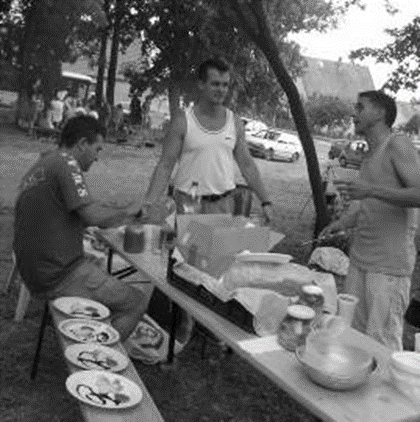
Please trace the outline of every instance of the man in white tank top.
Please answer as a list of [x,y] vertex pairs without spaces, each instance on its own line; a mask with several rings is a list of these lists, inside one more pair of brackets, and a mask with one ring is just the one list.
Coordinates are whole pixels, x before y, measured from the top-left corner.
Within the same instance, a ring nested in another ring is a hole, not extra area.
[[322,235],[333,233],[348,227],[355,226],[354,238],[350,253],[350,266],[345,283],[345,292],[358,296],[360,300],[355,312],[354,327],[373,337],[393,350],[402,350],[403,321],[405,311],[408,306],[412,274],[416,257],[414,238],[417,226],[417,209],[420,205],[420,159],[412,143],[406,136],[393,133],[391,127],[395,120],[397,111],[394,99],[380,91],[368,91],[360,94],[355,108],[354,119],[356,133],[364,136],[369,146],[369,151],[361,166],[358,180],[348,182],[340,181],[336,183],[339,190],[358,202],[353,203],[349,212],[323,230]]
[[[239,118],[223,105],[228,91],[230,79],[229,66],[221,59],[211,59],[201,64],[198,70],[198,87],[200,96],[198,102],[172,117],[167,135],[163,145],[163,152],[152,176],[145,200],[146,205],[155,203],[165,196],[168,183],[177,162],[178,166],[174,179],[175,197],[178,212],[182,212],[182,205],[193,184],[198,184],[197,193],[201,198],[201,213],[233,213],[233,191],[235,187],[235,162],[236,162],[246,182],[260,200],[265,218],[270,221],[273,217],[272,204],[261,179],[259,171],[246,146],[243,126]],[[147,205],[142,210],[147,214]]]

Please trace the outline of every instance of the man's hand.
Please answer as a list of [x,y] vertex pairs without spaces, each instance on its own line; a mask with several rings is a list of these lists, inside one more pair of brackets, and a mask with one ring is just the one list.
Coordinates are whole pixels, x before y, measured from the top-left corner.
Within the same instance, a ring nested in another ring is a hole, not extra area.
[[267,205],[262,207],[262,210],[265,221],[265,225],[266,223],[267,225],[273,222],[274,215],[273,206],[271,205]]
[[341,232],[346,229],[345,225],[344,225],[342,220],[335,220],[324,228],[320,233],[318,236],[318,238],[330,237],[335,235]]
[[372,190],[372,186],[365,182],[360,180],[356,181],[343,181],[337,180],[333,182],[337,188],[340,194],[345,198],[352,200],[358,200],[374,196],[373,195]]

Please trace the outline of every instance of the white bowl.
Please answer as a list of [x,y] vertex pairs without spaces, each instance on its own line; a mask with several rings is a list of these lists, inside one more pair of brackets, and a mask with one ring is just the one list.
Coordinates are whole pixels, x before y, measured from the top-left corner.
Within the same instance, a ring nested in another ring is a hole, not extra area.
[[355,388],[361,385],[367,381],[370,374],[377,368],[377,362],[374,357],[364,350],[356,347],[342,344],[338,344],[331,347],[327,355],[319,356],[317,359],[313,354],[309,357],[305,357],[305,345],[301,346],[296,349],[296,357],[301,364],[305,372],[311,380],[320,385],[333,390],[347,390]]
[[393,352],[391,359],[390,372],[393,383],[396,388],[415,402],[420,402],[420,353],[405,351],[403,352]]

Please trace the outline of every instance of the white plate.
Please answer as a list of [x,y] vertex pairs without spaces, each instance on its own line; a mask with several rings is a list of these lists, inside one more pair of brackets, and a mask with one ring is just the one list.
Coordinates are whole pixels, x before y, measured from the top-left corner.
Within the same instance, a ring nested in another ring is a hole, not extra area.
[[96,370],[108,370],[113,372],[117,372],[125,369],[128,365],[129,361],[127,357],[118,351],[108,347],[96,344],[74,344],[67,347],[65,351],[65,357],[73,364],[83,369]]
[[71,297],[65,296],[55,299],[53,302],[53,306],[60,311],[69,316],[73,318],[94,319],[104,319],[110,316],[110,311],[107,307],[100,303],[86,298],[76,297]]
[[120,337],[118,332],[111,326],[102,322],[94,320],[72,319],[67,319],[58,324],[58,328],[62,334],[75,341],[82,343],[112,344],[118,342]]
[[121,409],[131,407],[137,405],[141,400],[143,395],[142,391],[138,385],[132,381],[120,375],[108,372],[92,370],[75,372],[66,379],[66,388],[74,397],[83,402],[98,407],[110,409]]
[[245,262],[260,262],[276,264],[285,264],[291,261],[294,258],[290,255],[277,253],[259,253],[243,252],[236,255],[236,259]]

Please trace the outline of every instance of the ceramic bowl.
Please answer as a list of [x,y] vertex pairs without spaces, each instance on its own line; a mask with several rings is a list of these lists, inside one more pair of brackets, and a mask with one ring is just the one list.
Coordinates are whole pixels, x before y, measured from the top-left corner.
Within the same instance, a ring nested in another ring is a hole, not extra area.
[[377,361],[373,356],[364,350],[353,346],[342,344],[336,344],[331,346],[326,354],[305,356],[305,346],[303,345],[296,349],[296,356],[308,377],[314,382],[324,387],[335,390],[347,390],[355,388],[365,383],[368,379],[370,375],[377,367]]

